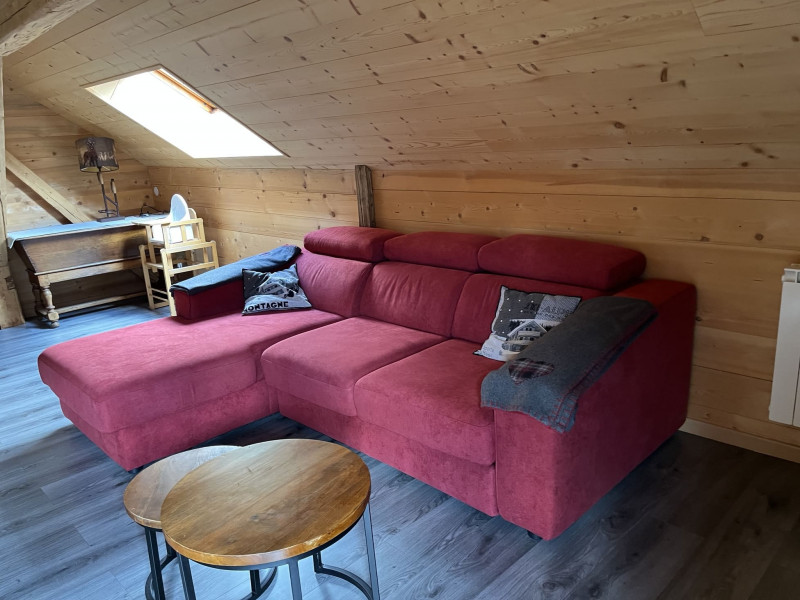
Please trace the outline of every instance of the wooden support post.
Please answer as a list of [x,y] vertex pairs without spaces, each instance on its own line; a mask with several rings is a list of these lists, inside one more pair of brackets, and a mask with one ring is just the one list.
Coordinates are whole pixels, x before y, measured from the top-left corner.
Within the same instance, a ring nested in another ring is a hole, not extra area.
[[2,58],[0,58],[0,328],[12,327],[24,323],[24,319],[8,263],[8,252],[6,240],[6,233],[5,200],[6,196],[5,145],[5,123],[2,78]]
[[355,172],[356,191],[358,204],[359,226],[364,227],[376,227],[375,211],[371,171],[369,167],[365,165],[355,165]]

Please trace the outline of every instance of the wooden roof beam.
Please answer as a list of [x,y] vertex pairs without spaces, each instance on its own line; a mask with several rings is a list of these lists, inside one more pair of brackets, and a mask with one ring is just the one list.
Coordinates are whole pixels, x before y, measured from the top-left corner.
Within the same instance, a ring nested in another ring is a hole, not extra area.
[[0,4],[0,57],[13,53],[26,45],[39,36],[74,14],[92,4],[94,0],[3,0]]
[[84,222],[90,220],[74,203],[68,200],[18,159],[6,150],[5,155],[6,168],[37,194],[41,198],[65,217],[72,223]]

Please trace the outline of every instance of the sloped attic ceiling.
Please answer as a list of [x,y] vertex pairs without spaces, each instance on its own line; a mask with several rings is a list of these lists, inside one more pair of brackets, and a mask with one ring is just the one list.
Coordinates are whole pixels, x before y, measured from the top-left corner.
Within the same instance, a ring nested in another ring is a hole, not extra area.
[[[98,0],[4,61],[8,84],[88,129],[105,131],[141,162],[149,165],[186,166],[351,168],[353,164],[400,168],[797,168],[800,157],[800,0],[318,0]],[[285,152],[286,158],[193,160],[92,96],[82,86],[156,65],[164,65]]]

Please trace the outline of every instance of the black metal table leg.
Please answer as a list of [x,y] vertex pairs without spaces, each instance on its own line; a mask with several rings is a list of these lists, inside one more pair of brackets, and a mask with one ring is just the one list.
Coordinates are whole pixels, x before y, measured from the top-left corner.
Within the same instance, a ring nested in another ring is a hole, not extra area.
[[185,600],[196,600],[196,598],[189,561],[185,556],[180,555],[178,558],[182,583],[184,592]]
[[145,583],[145,596],[147,600],[165,600],[164,585],[163,586],[162,570],[165,565],[175,558],[175,554],[169,546],[167,548],[167,555],[163,561],[160,560],[158,549],[156,534],[157,530],[149,527],[144,527],[145,535],[150,566],[150,574]]
[[363,516],[366,538],[367,555],[369,567],[370,584],[369,584],[357,575],[344,569],[324,565],[322,561],[321,551],[317,551],[312,554],[313,558],[314,569],[317,573],[329,575],[342,579],[350,583],[361,591],[368,600],[379,600],[377,569],[376,562],[370,510],[369,504],[367,504]]
[[251,594],[242,600],[255,600],[270,588],[277,575],[277,567],[272,567],[269,576],[262,583],[260,570],[255,569],[250,571]]
[[365,532],[367,555],[369,570],[371,593],[371,600],[380,600],[378,582],[377,565],[375,553],[374,541],[372,523],[370,508],[370,504],[368,502],[363,515]]
[[302,600],[302,591],[299,573],[298,560],[293,560],[288,563],[290,574],[292,596],[292,600]]

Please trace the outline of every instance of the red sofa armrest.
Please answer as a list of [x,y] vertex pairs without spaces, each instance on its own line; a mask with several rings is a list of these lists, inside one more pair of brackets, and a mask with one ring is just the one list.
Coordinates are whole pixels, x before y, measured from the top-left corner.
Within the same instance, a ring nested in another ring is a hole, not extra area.
[[196,294],[191,295],[181,290],[172,290],[177,316],[189,320],[194,320],[243,310],[244,303],[243,284],[242,279],[240,278]]
[[651,301],[659,312],[657,318],[625,351],[600,379],[579,398],[574,428],[562,435],[522,413],[495,410],[497,496],[499,511],[504,518],[546,539],[552,539],[560,534],[676,431],[684,422],[687,410],[696,301],[695,287],[674,281],[649,280],[615,294]]

